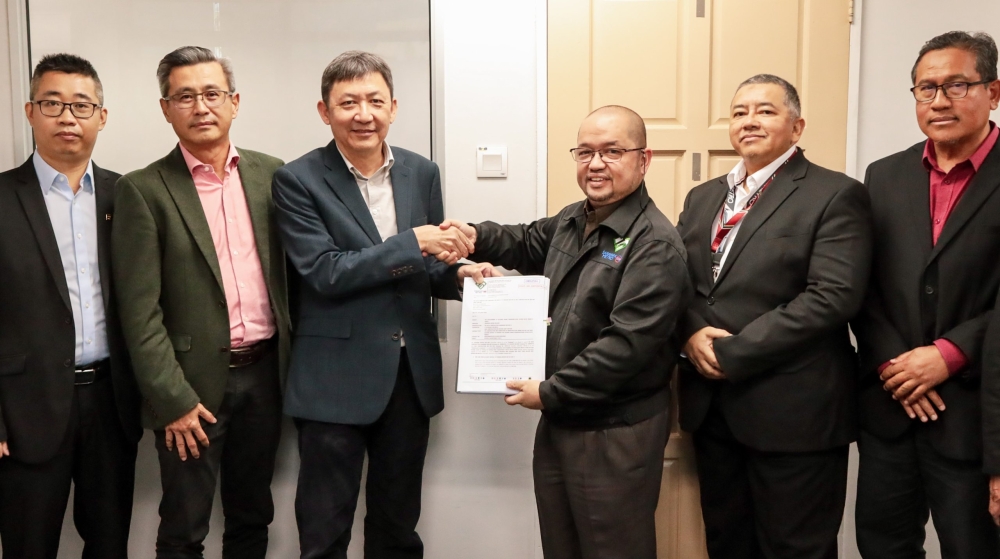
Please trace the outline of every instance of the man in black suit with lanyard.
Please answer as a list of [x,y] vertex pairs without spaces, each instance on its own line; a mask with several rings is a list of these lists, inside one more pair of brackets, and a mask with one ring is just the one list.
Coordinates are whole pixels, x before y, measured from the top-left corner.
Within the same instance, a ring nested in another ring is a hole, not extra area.
[[867,194],[859,182],[811,163],[796,145],[805,126],[796,89],[784,79],[767,74],[751,77],[740,85],[731,104],[730,131],[731,144],[742,158],[732,172],[694,188],[688,195],[678,225],[688,253],[688,267],[695,290],[694,301],[678,326],[685,358],[679,362],[680,425],[693,435],[709,555],[713,559],[784,558],[837,559],[837,538],[846,497],[848,447],[857,434],[855,383],[858,362],[846,325],[862,303],[871,257],[870,209]]
[[[861,424],[856,524],[859,550],[866,559],[906,559],[924,556],[925,523],[932,515],[944,559],[974,559],[998,557],[1000,547],[989,517],[987,479],[983,472],[980,384],[982,375],[980,353],[1000,282],[1000,132],[989,116],[1000,104],[996,43],[987,35],[952,32],[931,39],[922,47],[912,71],[917,121],[927,140],[869,165],[865,181],[871,195],[875,240],[872,278],[863,311],[852,323],[861,356],[860,398]],[[1000,464],[986,462],[987,473],[1000,473]]]
[[111,286],[110,241],[115,182],[119,175],[99,167],[90,160],[97,136],[107,120],[101,83],[91,63],[70,54],[46,55],[34,69],[26,112],[38,149],[26,163],[0,175],[0,341],[0,537],[5,557],[21,559],[55,558],[72,481],[74,485],[74,522],[84,542],[83,559],[126,559],[132,506],[137,443],[141,436],[138,395],[121,332]]

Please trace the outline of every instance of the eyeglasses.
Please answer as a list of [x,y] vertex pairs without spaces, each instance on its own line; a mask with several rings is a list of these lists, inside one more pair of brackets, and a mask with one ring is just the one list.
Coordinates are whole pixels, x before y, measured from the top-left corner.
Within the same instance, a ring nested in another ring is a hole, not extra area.
[[933,101],[937,95],[937,90],[941,89],[947,98],[952,99],[960,99],[966,97],[970,86],[988,84],[994,80],[984,80],[976,82],[951,82],[938,85],[927,84],[915,86],[910,89],[915,99],[919,102],[924,103]]
[[44,100],[40,101],[32,101],[31,103],[37,105],[42,115],[50,117],[60,117],[68,107],[73,116],[80,119],[86,119],[92,117],[95,113],[97,109],[102,107],[102,105],[86,102],[80,102],[66,103],[55,100]]
[[638,151],[643,151],[647,147],[640,147],[638,148],[625,149],[621,148],[612,148],[600,150],[594,150],[587,148],[574,148],[569,150],[574,160],[580,163],[590,163],[597,154],[603,162],[615,162],[620,161],[627,152]]
[[233,94],[222,90],[208,90],[201,93],[181,93],[163,98],[166,101],[173,102],[177,108],[188,108],[192,107],[196,104],[197,98],[201,97],[206,107],[214,108],[222,105],[225,101],[227,97]]

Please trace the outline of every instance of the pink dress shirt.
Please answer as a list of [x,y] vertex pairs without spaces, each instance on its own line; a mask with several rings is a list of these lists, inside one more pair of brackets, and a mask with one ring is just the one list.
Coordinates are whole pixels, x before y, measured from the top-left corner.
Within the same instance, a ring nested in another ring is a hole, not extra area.
[[219,179],[212,166],[201,162],[181,145],[180,149],[193,179],[213,238],[228,306],[232,347],[248,345],[271,338],[276,333],[276,329],[254,235],[249,209],[237,166],[240,156],[231,143],[223,180]]

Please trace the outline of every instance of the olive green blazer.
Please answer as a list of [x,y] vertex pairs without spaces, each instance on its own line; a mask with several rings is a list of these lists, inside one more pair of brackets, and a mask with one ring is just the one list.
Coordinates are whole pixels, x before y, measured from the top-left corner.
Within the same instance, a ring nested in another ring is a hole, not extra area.
[[[211,232],[192,178],[178,146],[170,154],[146,167],[121,177],[116,184],[116,209],[112,230],[113,270],[122,326],[143,401],[142,420],[144,428],[160,429],[201,403],[214,415],[222,403],[229,372],[230,328],[227,302]],[[285,259],[274,222],[274,208],[271,196],[272,173],[283,164],[278,158],[239,148],[238,168],[248,204],[257,247],[278,332],[280,384],[283,388],[290,345]]]

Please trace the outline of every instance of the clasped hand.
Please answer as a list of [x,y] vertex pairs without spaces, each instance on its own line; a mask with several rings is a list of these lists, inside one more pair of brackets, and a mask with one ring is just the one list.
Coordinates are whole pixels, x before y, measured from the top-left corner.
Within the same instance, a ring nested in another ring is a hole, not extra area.
[[701,375],[711,380],[721,380],[727,378],[722,370],[715,355],[713,343],[715,339],[731,336],[730,332],[722,329],[711,327],[704,327],[693,334],[685,344],[683,350],[688,359],[695,367]]
[[918,347],[889,360],[889,365],[880,374],[884,389],[892,393],[893,399],[899,401],[910,418],[915,419],[919,417],[922,422],[938,420],[938,411],[945,411],[945,404],[934,388],[949,378],[947,365],[936,345]]

